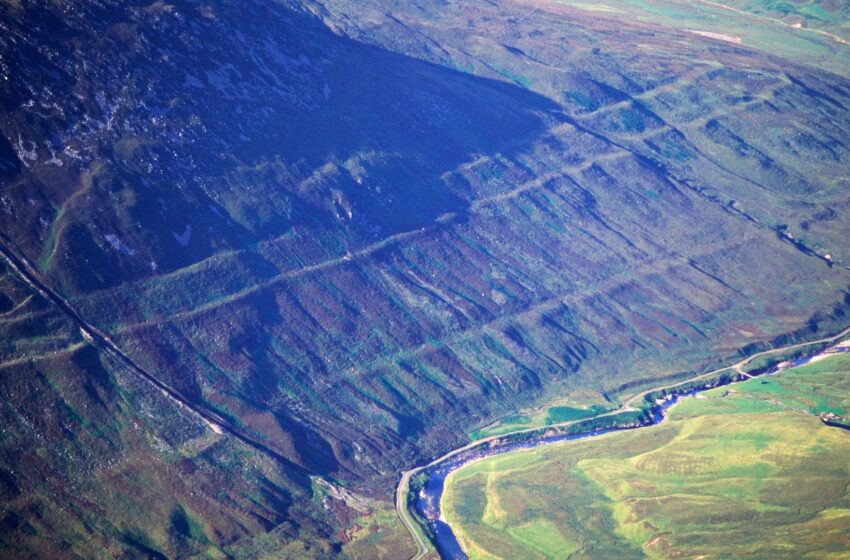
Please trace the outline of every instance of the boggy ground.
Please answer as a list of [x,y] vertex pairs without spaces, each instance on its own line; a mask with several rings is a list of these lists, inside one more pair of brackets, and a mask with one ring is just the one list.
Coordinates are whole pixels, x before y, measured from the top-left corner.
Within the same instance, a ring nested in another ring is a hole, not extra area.
[[671,407],[667,421],[660,425],[503,455],[480,461],[453,473],[447,480],[443,503],[444,514],[472,558],[717,558],[740,557],[777,558],[844,558],[850,545],[847,530],[850,520],[849,469],[850,431],[825,425],[820,416],[829,414],[845,419],[850,411],[850,356],[838,355],[803,367],[709,391]]

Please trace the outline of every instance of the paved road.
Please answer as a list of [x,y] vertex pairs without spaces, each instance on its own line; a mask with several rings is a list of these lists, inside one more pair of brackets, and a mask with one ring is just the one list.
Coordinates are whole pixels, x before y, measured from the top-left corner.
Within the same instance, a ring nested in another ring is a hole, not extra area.
[[665,389],[671,389],[731,370],[736,373],[744,373],[742,368],[758,358],[819,344],[834,342],[850,334],[850,326],[835,335],[758,352],[731,365],[715,369],[677,383],[662,385],[641,391],[627,398],[619,408],[593,417],[540,427],[523,429],[475,440],[450,451],[425,465],[403,472],[396,490],[396,510],[403,524],[415,541],[417,552],[410,560],[421,560],[427,556],[431,550],[418,524],[412,517],[407,507],[407,493],[410,479],[416,474],[440,463],[458,454],[479,446],[483,446],[494,440],[514,435],[564,427],[589,420],[637,410],[633,405],[635,401],[642,399],[648,394]]

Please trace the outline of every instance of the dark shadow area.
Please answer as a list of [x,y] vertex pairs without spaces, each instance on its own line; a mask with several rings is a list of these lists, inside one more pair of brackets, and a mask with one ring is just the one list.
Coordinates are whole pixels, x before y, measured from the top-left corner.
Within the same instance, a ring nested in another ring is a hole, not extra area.
[[[509,157],[547,129],[544,114],[558,110],[554,102],[509,83],[484,79],[336,35],[308,13],[270,2],[241,2],[203,6],[178,1],[169,9],[156,5],[77,5],[61,15],[47,5],[29,5],[15,14],[13,26],[22,39],[9,54],[10,81],[2,87],[9,111],[1,132],[13,144],[20,136],[35,155],[25,174],[16,174],[17,193],[43,207],[61,208],[84,172],[89,190],[61,213],[61,223],[39,240],[31,235],[33,221],[44,218],[44,212],[22,210],[24,220],[3,220],[1,226],[32,256],[44,255],[55,242],[54,254],[74,254],[73,261],[43,256],[53,278],[83,292],[186,266],[223,249],[244,249],[299,228],[355,246],[431,224],[443,213],[464,211],[467,197],[442,181],[440,176],[479,156],[500,153]],[[57,111],[46,113],[22,109],[34,91],[48,90]],[[42,164],[52,150],[66,165],[48,169]],[[77,158],[65,157],[62,147],[72,144]]]

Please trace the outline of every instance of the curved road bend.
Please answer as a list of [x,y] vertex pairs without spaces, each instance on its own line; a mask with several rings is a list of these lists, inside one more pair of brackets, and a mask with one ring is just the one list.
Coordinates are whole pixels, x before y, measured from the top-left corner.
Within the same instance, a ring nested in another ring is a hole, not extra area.
[[[67,300],[46,285],[33,265],[10,249],[4,241],[0,241],[0,259],[6,263],[11,271],[33,290],[55,305],[77,325],[84,338],[99,349],[113,356],[132,372],[154,385],[169,399],[200,417],[213,431],[230,435],[259,451],[298,470],[296,465],[276,451],[233,425],[225,418],[210,410],[198,405],[175,389],[160,380],[137,363],[114,342],[109,335],[83,319]],[[553,428],[567,427],[580,421],[579,420],[554,424],[541,428],[528,428],[475,440],[448,452],[425,465],[403,472],[396,490],[395,506],[400,519],[416,544],[417,552],[410,560],[421,560],[429,554],[429,547],[418,526],[411,517],[406,505],[407,490],[410,478],[417,473],[444,461],[457,454],[500,438]],[[625,400],[619,408],[581,421],[585,421],[634,410],[633,403],[647,394],[663,389],[670,389],[717,374],[730,369],[740,373],[742,368],[756,358],[813,345],[832,342],[850,334],[850,326],[837,334],[812,341],[798,343],[756,353],[732,365],[709,371],[689,379],[672,384],[660,386],[642,391]]]
[[648,394],[665,389],[671,389],[731,370],[737,373],[743,373],[742,368],[757,358],[814,345],[834,342],[850,334],[850,326],[834,335],[814,340],[762,351],[751,355],[731,365],[715,369],[676,383],[659,386],[641,391],[624,400],[619,408],[593,417],[549,425],[550,426],[523,429],[475,440],[452,450],[425,465],[402,472],[396,491],[395,505],[399,517],[416,544],[417,552],[410,560],[422,560],[430,553],[429,546],[418,524],[412,517],[407,507],[407,492],[410,480],[415,474],[434,466],[456,455],[500,438],[526,433],[570,426],[576,423],[636,410],[632,404],[637,400],[643,398]]

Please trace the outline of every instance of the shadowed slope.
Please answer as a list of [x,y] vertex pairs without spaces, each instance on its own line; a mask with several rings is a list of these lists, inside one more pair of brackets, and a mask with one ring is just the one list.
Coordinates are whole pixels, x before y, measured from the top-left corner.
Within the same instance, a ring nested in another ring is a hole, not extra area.
[[[318,16],[260,1],[209,6],[187,2],[130,6],[4,7],[3,137],[1,230],[68,304],[155,378],[292,463],[279,465],[287,499],[264,493],[255,507],[280,507],[272,523],[260,527],[235,520],[206,535],[214,546],[254,549],[250,538],[281,522],[282,540],[344,541],[359,518],[366,495],[388,501],[397,471],[463,441],[466,432],[510,411],[578,390],[599,400],[610,388],[644,378],[701,370],[741,352],[835,328],[846,318],[843,199],[848,150],[836,132],[847,126],[850,89],[843,78],[688,33],[555,7],[535,10],[512,3],[309,4]],[[11,327],[9,360],[40,358],[44,350],[75,351],[80,336],[31,337]],[[31,315],[11,291],[0,304],[18,310],[9,316],[49,332],[57,313]],[[231,508],[257,513],[226,494],[198,513],[201,522]],[[97,377],[93,360],[72,369],[53,365],[56,378]],[[52,482],[62,482],[63,458],[45,453]],[[337,484],[335,492],[313,488],[303,475],[320,475]],[[171,554],[179,547],[163,536],[147,547]],[[16,392],[12,407],[32,413],[23,392]],[[140,456],[147,447],[133,442],[115,444]],[[216,455],[210,469],[228,468],[228,459]],[[238,446],[246,462],[267,460]],[[16,360],[3,375],[19,380]],[[102,416],[123,417],[126,411],[110,407]],[[175,530],[192,526],[177,512]],[[40,502],[54,504],[48,493],[33,492]],[[170,524],[159,515],[148,531]]]

